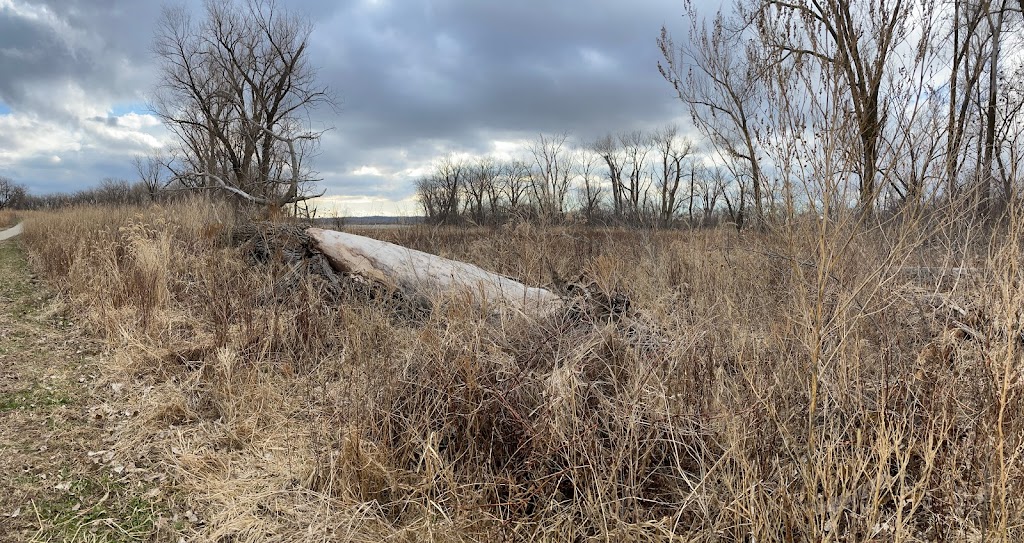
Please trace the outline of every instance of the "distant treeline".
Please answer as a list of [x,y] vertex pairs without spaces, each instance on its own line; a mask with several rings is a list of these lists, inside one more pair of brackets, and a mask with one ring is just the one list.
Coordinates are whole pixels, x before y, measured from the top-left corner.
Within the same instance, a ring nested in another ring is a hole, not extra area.
[[29,210],[38,209],[54,209],[79,205],[109,204],[114,205],[142,205],[170,197],[170,193],[142,182],[132,182],[120,179],[105,178],[98,186],[69,193],[55,193],[43,195],[30,194],[25,186],[16,183],[7,178],[0,177],[0,208]]
[[437,224],[496,224],[517,220],[661,226],[714,224],[724,220],[742,225],[746,208],[746,185],[734,181],[719,168],[709,167],[691,139],[681,136],[676,126],[669,126],[652,132],[636,131],[605,137],[589,144],[573,144],[567,135],[541,135],[527,147],[524,155],[501,161],[488,157],[469,158],[447,155],[436,161],[432,172],[417,181],[417,195],[427,221]]

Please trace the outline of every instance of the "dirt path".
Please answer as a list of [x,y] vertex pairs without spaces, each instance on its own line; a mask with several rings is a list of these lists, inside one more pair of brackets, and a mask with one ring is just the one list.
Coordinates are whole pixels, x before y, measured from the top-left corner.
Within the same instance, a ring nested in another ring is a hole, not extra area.
[[43,541],[124,541],[173,540],[173,524],[159,505],[150,499],[157,491],[147,487],[109,452],[111,408],[113,391],[109,385],[101,385],[97,363],[104,354],[102,345],[87,338],[57,302],[33,281],[18,241],[0,241],[0,542]]
[[20,223],[12,227],[4,230],[0,230],[0,242],[17,236],[22,233],[23,227],[23,223]]

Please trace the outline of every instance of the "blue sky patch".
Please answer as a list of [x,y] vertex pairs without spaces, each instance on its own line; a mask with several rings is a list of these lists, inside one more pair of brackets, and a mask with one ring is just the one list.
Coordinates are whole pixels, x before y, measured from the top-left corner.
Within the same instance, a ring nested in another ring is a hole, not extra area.
[[4,103],[0,101],[0,115],[6,115],[11,113],[12,112],[10,108]]
[[112,107],[109,114],[114,117],[119,117],[131,113],[135,113],[140,115],[144,115],[152,113],[145,103],[129,103],[125,104],[118,104]]

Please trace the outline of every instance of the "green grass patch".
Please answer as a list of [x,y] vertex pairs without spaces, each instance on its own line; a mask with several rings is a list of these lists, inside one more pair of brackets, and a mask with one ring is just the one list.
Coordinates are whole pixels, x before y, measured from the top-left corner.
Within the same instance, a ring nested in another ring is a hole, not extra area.
[[25,303],[32,298],[34,288],[31,282],[31,276],[27,259],[24,250],[18,242],[10,241],[0,242],[0,296],[16,302],[14,306],[16,312],[24,309]]
[[63,496],[36,504],[36,512],[40,520],[40,531],[33,540],[51,542],[131,542],[148,540],[154,531],[156,520],[160,515],[161,509],[149,500],[132,494],[126,486],[107,477],[83,477],[73,481]]
[[66,395],[54,390],[49,390],[39,386],[34,387],[17,391],[5,393],[0,393],[0,412],[22,409],[44,409],[56,406],[66,405],[71,403],[71,399]]

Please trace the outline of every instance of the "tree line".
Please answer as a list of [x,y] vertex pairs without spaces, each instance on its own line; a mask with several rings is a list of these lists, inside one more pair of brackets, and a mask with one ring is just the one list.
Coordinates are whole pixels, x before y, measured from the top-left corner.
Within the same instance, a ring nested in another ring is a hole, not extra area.
[[101,181],[97,186],[72,192],[61,192],[38,195],[30,193],[26,187],[0,175],[0,210],[5,209],[25,210],[56,209],[81,205],[144,205],[157,201],[162,201],[174,197],[172,192],[159,188],[155,190],[149,185],[141,181],[131,181],[123,179],[107,178]]
[[526,146],[521,155],[500,161],[490,157],[464,157],[449,153],[435,162],[430,172],[416,180],[417,196],[426,219],[434,224],[496,224],[514,220],[571,221],[589,224],[628,224],[660,226],[712,224],[721,220],[741,220],[739,203],[735,198],[737,188],[720,168],[707,166],[704,157],[697,153],[694,141],[683,135],[676,126],[670,125],[654,131],[639,130],[607,135],[592,142],[573,141],[568,134],[540,135]]

